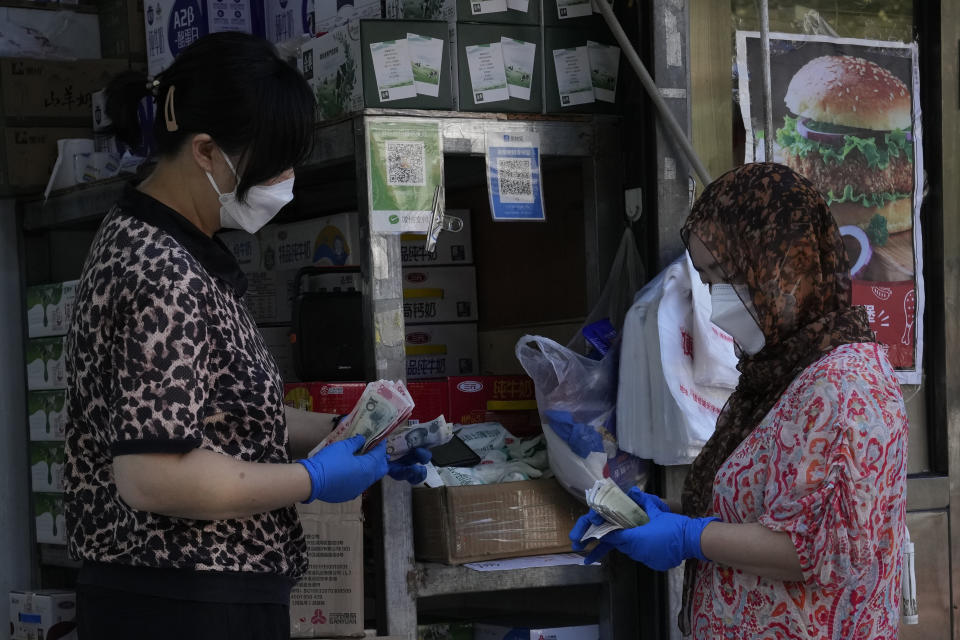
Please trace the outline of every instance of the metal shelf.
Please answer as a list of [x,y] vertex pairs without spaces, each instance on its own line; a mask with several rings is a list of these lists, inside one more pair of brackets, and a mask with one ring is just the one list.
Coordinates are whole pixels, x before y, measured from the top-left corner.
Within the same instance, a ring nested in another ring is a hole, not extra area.
[[46,201],[41,198],[23,203],[24,229],[28,231],[37,231],[59,227],[92,222],[102,217],[119,198],[130,177],[80,185],[54,194]]
[[482,572],[461,566],[451,566],[433,563],[417,563],[411,576],[411,587],[419,598],[460,594],[568,586],[602,584],[606,578],[602,566],[578,566],[574,565]]
[[546,156],[591,157],[597,148],[595,126],[601,123],[613,124],[619,121],[619,117],[598,115],[578,116],[549,116],[529,114],[470,113],[442,111],[369,109],[360,114],[338,121],[322,124],[317,127],[313,152],[307,165],[320,166],[353,160],[357,148],[362,148],[363,124],[365,120],[381,119],[437,122],[440,127],[445,155],[484,155],[486,147],[485,135],[489,131],[527,133],[539,133],[541,141],[541,155]]
[[53,566],[74,569],[80,569],[82,561],[74,560],[69,556],[66,546],[47,544],[39,544],[40,556],[40,565]]
[[[562,117],[520,114],[471,113],[403,110],[368,110],[360,114],[330,123],[317,125],[313,153],[303,169],[308,170],[334,164],[354,161],[359,149],[363,149],[363,123],[370,119],[382,119],[439,122],[445,155],[484,155],[486,146],[485,136],[488,131],[539,133],[542,156],[591,157],[598,150],[597,126],[615,127],[618,118],[611,116],[568,116]],[[54,194],[46,200],[39,198],[23,203],[25,231],[36,231],[93,222],[102,217],[120,196],[130,176],[80,185]]]

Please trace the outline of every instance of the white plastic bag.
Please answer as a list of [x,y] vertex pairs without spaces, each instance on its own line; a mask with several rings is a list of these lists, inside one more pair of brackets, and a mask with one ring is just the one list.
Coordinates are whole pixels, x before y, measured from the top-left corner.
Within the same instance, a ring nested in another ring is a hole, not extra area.
[[[618,396],[618,435],[621,448],[635,455],[665,465],[687,464],[693,460],[714,430],[717,417],[732,389],[701,384],[694,377],[694,361],[698,354],[693,337],[695,319],[691,273],[700,280],[686,256],[681,256],[640,291],[626,317],[623,329]],[[723,344],[716,344],[720,337],[704,331],[703,336],[713,351],[723,355]],[[709,306],[706,321],[709,325]]]
[[[660,464],[683,464],[693,460],[714,431],[717,419],[732,390],[728,387],[719,387],[697,384],[694,374],[694,360],[696,356],[693,339],[694,313],[690,273],[687,267],[689,260],[685,258],[670,266],[664,281],[662,298],[658,309],[657,320],[663,376],[672,397],[680,411],[683,429],[669,429],[673,438],[669,444],[675,449],[666,453],[676,455],[676,462],[663,462]],[[714,339],[721,346],[725,344]]]
[[621,350],[617,405],[618,427],[618,443],[623,450],[647,459],[653,459],[649,444],[653,436],[652,426],[653,422],[652,389],[647,343],[643,332],[649,308],[660,298],[664,273],[662,272],[637,293],[633,304],[626,315],[621,335]]

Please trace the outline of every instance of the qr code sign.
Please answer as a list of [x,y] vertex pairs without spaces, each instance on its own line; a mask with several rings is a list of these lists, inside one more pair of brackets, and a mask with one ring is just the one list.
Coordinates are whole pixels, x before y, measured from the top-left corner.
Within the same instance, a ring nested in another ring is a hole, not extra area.
[[534,203],[531,160],[527,158],[498,158],[497,163],[497,170],[501,203]]
[[386,141],[387,162],[387,181],[389,186],[425,186],[425,151],[423,142],[391,141]]

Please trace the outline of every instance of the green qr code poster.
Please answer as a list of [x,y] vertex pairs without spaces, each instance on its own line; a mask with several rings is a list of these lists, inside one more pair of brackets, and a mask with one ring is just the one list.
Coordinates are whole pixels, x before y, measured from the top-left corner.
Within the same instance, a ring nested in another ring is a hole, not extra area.
[[372,120],[367,122],[366,129],[368,161],[368,183],[369,199],[372,213],[371,222],[372,231],[376,233],[400,233],[411,232],[426,233],[430,226],[435,189],[443,180],[443,149],[438,123],[397,120]]

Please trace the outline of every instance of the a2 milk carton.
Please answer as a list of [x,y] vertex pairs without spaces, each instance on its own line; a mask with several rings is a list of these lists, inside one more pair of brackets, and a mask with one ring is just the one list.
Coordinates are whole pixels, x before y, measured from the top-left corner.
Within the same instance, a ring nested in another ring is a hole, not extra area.
[[151,77],[158,75],[169,66],[181,51],[200,38],[210,33],[232,31],[264,35],[262,10],[260,0],[144,0],[144,18],[146,34],[148,59],[148,72]]

